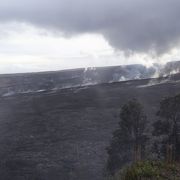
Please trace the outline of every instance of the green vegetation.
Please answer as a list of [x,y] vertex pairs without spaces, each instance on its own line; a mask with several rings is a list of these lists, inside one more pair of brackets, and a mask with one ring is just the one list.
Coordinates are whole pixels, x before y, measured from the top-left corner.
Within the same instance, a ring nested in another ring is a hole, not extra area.
[[[147,140],[145,135],[146,115],[144,114],[142,105],[135,99],[133,99],[123,106],[120,113],[120,118],[119,127],[113,134],[113,136],[110,147],[106,148],[109,156],[108,160],[107,167],[108,172],[112,175],[116,172],[115,171],[121,168],[121,164],[123,164],[127,162],[132,159],[136,162],[137,161],[141,160],[143,153],[143,149],[145,145],[146,140]],[[128,152],[128,148],[130,151],[132,152]],[[130,155],[128,154],[132,154],[132,156]]]
[[[109,147],[107,149],[108,156],[107,167],[107,171],[109,176],[111,176],[110,180],[161,180],[165,179],[174,180],[180,180],[180,94],[175,96],[162,99],[159,109],[157,113],[157,120],[152,125],[152,130],[148,137],[145,133],[147,125],[146,116],[143,111],[143,107],[138,101],[134,99],[126,104],[121,108],[120,117],[119,128],[113,133],[113,137]],[[153,146],[146,152],[149,156],[147,158],[145,154],[146,146],[149,140]],[[150,159],[157,159],[152,161],[146,161],[151,157]],[[150,156],[155,154],[155,156]]]
[[163,137],[161,142],[162,148],[160,152],[164,152],[164,155],[166,159],[168,162],[172,162],[180,159],[180,141],[179,136],[180,132],[180,95],[177,95],[173,97],[168,97],[163,99],[160,103],[160,107],[158,113],[157,111],[157,115],[160,119],[157,120],[154,124],[154,128],[153,135],[157,137]]
[[145,161],[143,162],[138,162],[122,170],[115,175],[112,179],[113,180],[164,180],[168,179],[173,180],[179,180],[180,178],[180,164],[168,164],[164,162],[158,161]]

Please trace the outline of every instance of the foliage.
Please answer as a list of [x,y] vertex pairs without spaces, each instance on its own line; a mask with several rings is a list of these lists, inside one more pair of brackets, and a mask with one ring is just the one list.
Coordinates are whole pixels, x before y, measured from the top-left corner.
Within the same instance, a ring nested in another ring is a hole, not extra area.
[[146,117],[144,114],[142,105],[135,99],[133,99],[126,104],[121,108],[120,117],[119,128],[113,133],[113,137],[111,142],[110,147],[106,148],[109,156],[107,164],[107,169],[112,176],[120,167],[126,163],[131,161],[134,159],[135,161],[141,159],[142,152],[146,139],[144,132],[146,124]]
[[[163,153],[167,161],[142,161],[141,157],[142,153],[141,147],[145,147],[147,139],[144,132],[146,127],[146,117],[144,114],[142,106],[135,99],[129,102],[121,108],[120,117],[119,128],[114,132],[110,147],[107,149],[109,157],[108,159],[107,168],[111,175],[108,180],[160,180],[167,179],[180,180],[180,166],[179,162],[180,158],[180,94],[173,97],[168,97],[163,99],[160,103],[160,107],[157,113],[158,119],[153,125],[154,129],[152,134],[157,141],[154,146],[158,153],[161,153],[158,157],[162,158]],[[126,166],[129,164],[133,165]],[[134,163],[132,163],[134,158]]]
[[180,94],[173,97],[168,97],[163,99],[160,103],[160,108],[158,112],[157,111],[157,115],[160,119],[153,124],[154,128],[153,135],[155,136],[164,137],[162,140],[162,152],[166,152],[165,153],[167,157],[167,150],[171,154],[168,158],[175,160],[179,159],[180,147],[180,140],[179,135],[180,127]]
[[113,177],[110,179],[115,180],[160,180],[171,179],[178,180],[180,177],[180,165],[178,164],[168,164],[164,162],[158,161],[143,161],[145,162],[140,162],[130,165],[132,166],[127,167],[119,172]]

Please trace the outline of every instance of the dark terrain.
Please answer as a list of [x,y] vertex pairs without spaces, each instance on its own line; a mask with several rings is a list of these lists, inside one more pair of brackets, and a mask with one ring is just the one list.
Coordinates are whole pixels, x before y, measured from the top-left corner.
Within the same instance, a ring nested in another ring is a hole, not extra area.
[[[180,92],[180,74],[177,74],[156,79],[144,79],[110,83],[102,80],[100,84],[88,86],[72,82],[77,87],[55,88],[54,84],[45,86],[42,80],[35,78],[40,85],[35,90],[36,80],[34,85],[31,81],[23,86],[24,78],[19,74],[20,81],[10,75],[2,76],[0,80],[1,84],[0,111],[0,179],[3,180],[103,180],[103,171],[107,157],[105,148],[108,146],[113,132],[116,128],[118,124],[120,107],[129,100],[133,98],[138,98],[145,108],[145,112],[149,115],[149,124],[147,132],[151,130],[151,124],[156,119],[154,115],[158,108],[160,100],[165,96],[174,95]],[[20,93],[19,89],[26,87],[25,93]],[[14,93],[3,95],[10,91]],[[35,76],[40,78],[43,74]],[[32,89],[28,91],[30,85]],[[29,73],[28,78],[32,77]]]
[[6,96],[18,94],[23,94],[35,92],[41,92],[53,90],[64,89],[72,87],[76,87],[106,83],[118,82],[130,80],[145,79],[156,77],[162,77],[166,76],[180,72],[180,61],[176,61],[174,62],[170,62],[164,65],[160,65],[156,64],[150,67],[146,67],[142,65],[137,64],[133,65],[117,66],[108,67],[88,68],[84,68],[68,70],[59,71],[51,72],[31,73],[19,74],[12,74],[0,75],[0,96]]

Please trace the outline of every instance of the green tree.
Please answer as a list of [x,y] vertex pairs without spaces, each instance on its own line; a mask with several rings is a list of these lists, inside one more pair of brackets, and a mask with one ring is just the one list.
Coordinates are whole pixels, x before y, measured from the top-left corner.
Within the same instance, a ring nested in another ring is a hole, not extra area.
[[108,156],[107,167],[108,172],[112,175],[118,170],[122,167],[121,166],[128,162],[134,161],[136,162],[140,160],[141,160],[142,154],[146,139],[145,132],[144,134],[146,123],[146,117],[143,111],[143,108],[141,104],[135,99],[134,99],[125,104],[121,109],[120,116],[120,120],[118,129],[113,133],[113,137],[110,145],[107,149]]
[[160,103],[160,107],[158,113],[157,111],[157,115],[160,119],[154,123],[154,130],[153,135],[161,137],[163,137],[161,142],[162,146],[162,153],[166,154],[166,158],[168,162],[171,162],[175,160],[179,160],[180,156],[180,137],[179,139],[180,131],[180,94],[178,94],[177,96],[164,98]]

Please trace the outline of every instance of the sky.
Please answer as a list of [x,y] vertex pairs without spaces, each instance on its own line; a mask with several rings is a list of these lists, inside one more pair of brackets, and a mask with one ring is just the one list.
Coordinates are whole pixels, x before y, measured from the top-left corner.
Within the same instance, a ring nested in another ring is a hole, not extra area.
[[5,0],[7,1],[0,0],[0,73],[34,72],[41,71],[47,71],[85,67],[106,66],[130,64],[143,64],[150,67],[153,63],[165,63],[169,61],[173,61],[180,60],[180,23],[179,19],[180,15],[180,0],[85,0]]

